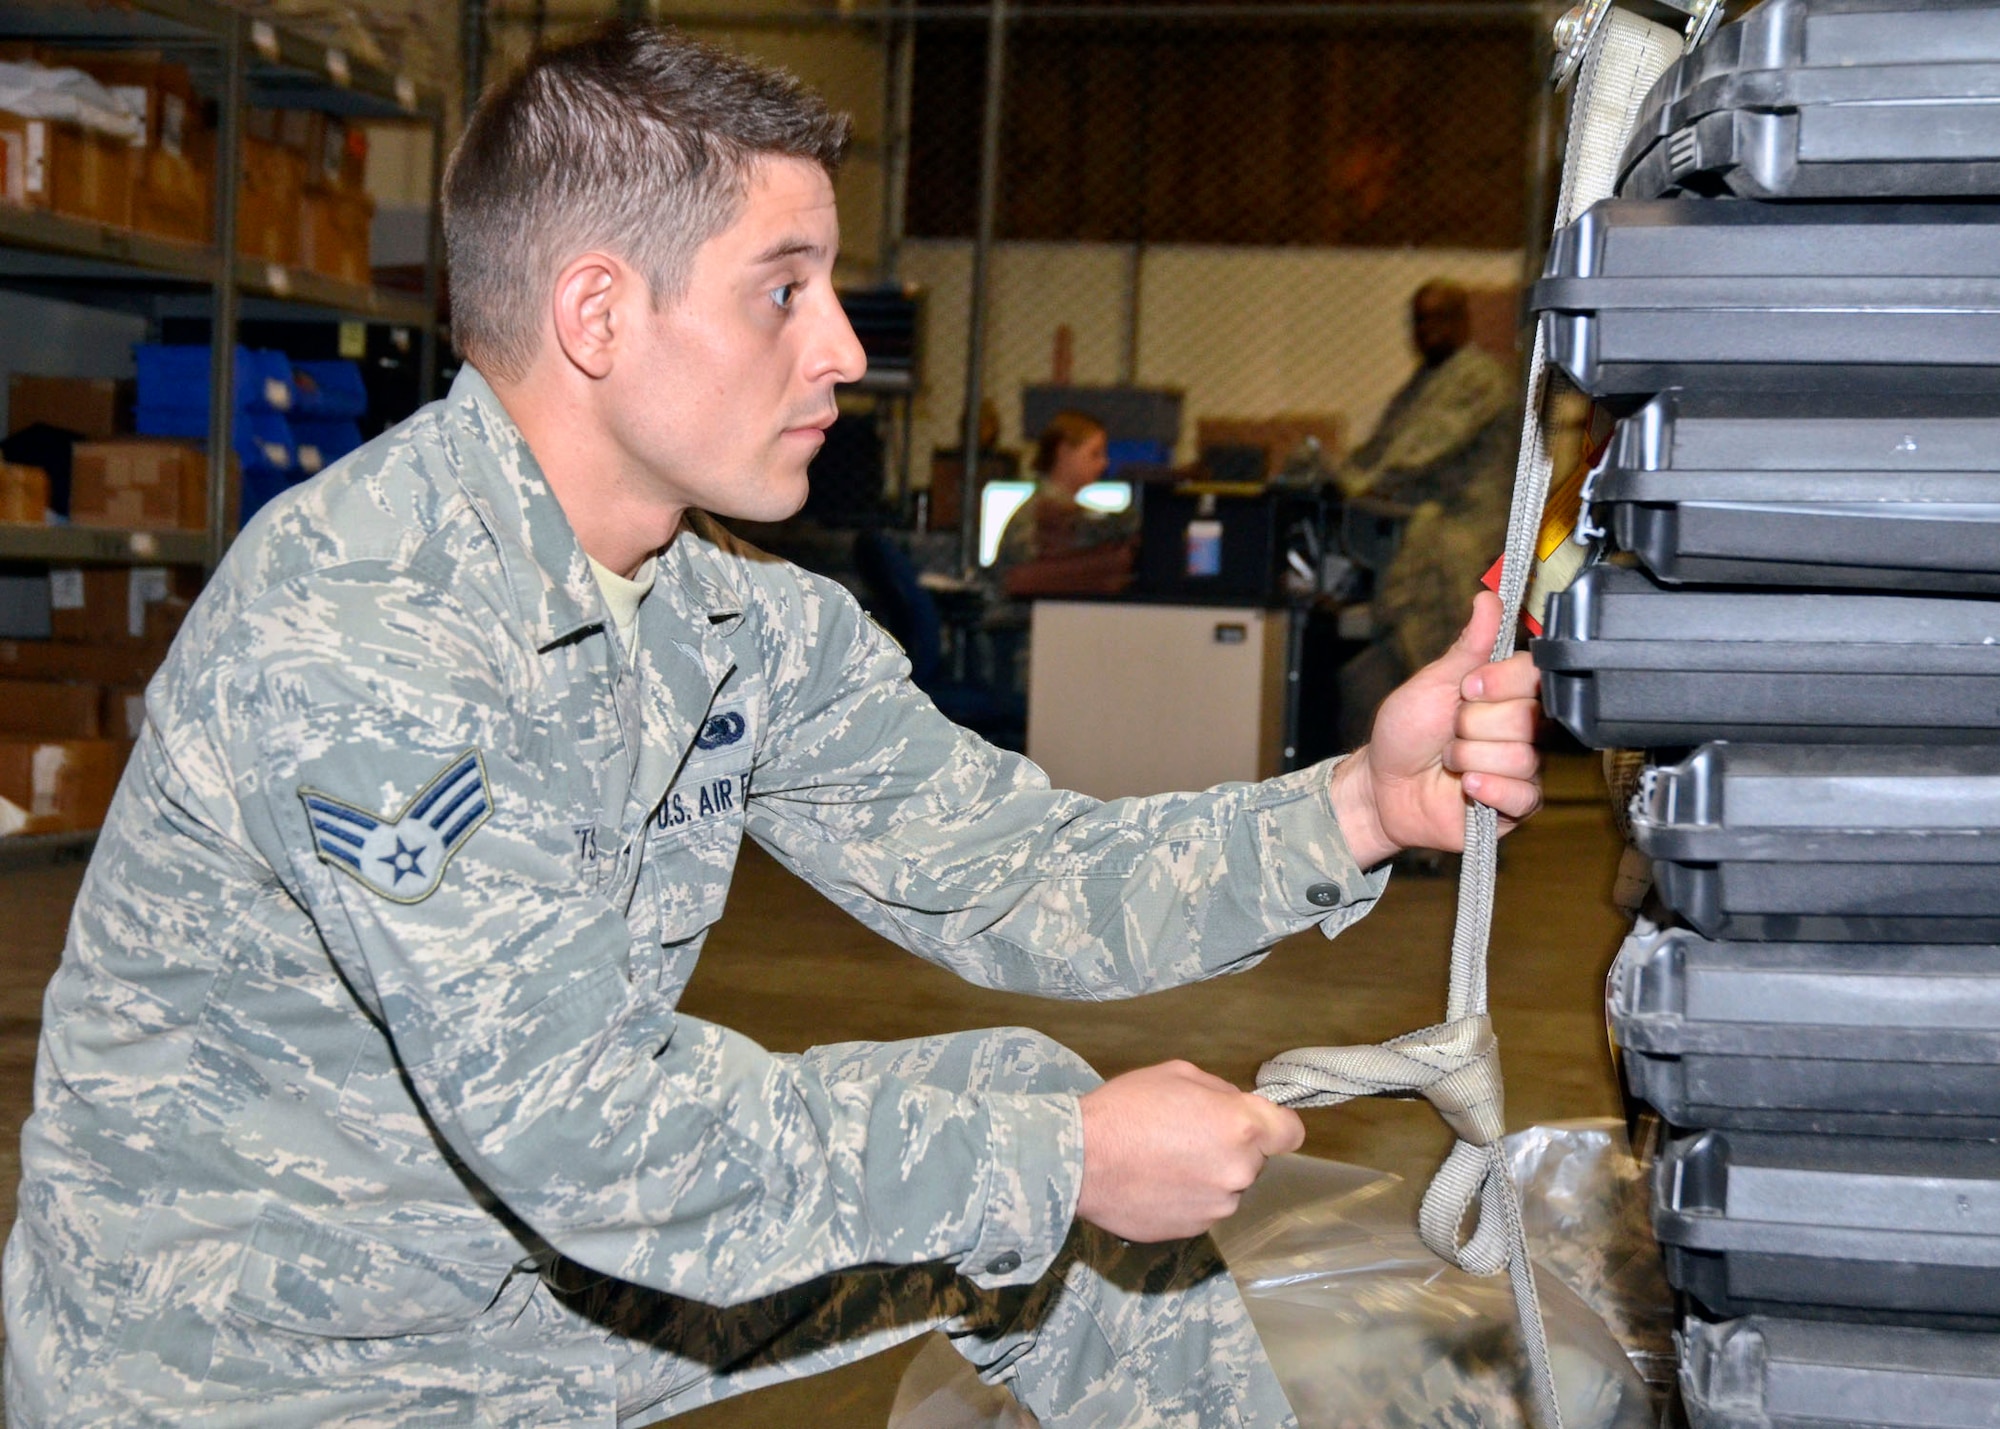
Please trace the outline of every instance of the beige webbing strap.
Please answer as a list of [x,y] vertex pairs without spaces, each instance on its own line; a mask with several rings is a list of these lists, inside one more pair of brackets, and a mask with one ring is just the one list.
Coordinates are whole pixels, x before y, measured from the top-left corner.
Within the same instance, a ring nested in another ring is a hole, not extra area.
[[[1445,1022],[1377,1046],[1299,1049],[1267,1062],[1258,1074],[1258,1091],[1282,1106],[1327,1106],[1365,1095],[1419,1094],[1431,1101],[1460,1138],[1423,1197],[1418,1230],[1433,1253],[1473,1274],[1510,1273],[1538,1422],[1548,1429],[1563,1429],[1517,1191],[1505,1160],[1502,1087],[1497,1044],[1487,1016],[1487,967],[1498,845],[1497,816],[1491,808],[1469,805]],[[1555,223],[1558,231],[1590,205],[1611,194],[1618,161],[1648,89],[1682,51],[1682,37],[1665,27],[1613,8],[1607,13],[1580,72],[1572,105]],[[1561,379],[1549,367],[1538,323],[1529,366],[1522,438],[1501,585],[1503,620],[1492,658],[1503,661],[1514,652],[1516,622],[1532,570],[1552,470],[1544,417]],[[1462,1231],[1475,1202],[1479,1209],[1469,1238]]]

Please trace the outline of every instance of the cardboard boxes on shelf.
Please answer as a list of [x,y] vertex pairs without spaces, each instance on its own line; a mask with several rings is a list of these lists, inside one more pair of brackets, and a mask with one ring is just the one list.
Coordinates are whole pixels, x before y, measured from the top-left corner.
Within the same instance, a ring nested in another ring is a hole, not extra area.
[[315,273],[365,287],[372,282],[370,242],[375,203],[366,193],[314,190],[305,195],[302,239],[299,263]]
[[132,219],[133,178],[138,152],[129,140],[67,123],[49,123],[49,155],[51,206],[59,215],[119,228],[130,228]]
[[97,738],[102,735],[103,691],[95,685],[49,681],[0,681],[0,738],[54,739]]
[[122,740],[95,738],[36,740],[0,738],[0,835],[28,835],[77,831],[100,828],[132,745]]
[[9,378],[7,427],[10,434],[41,422],[68,431],[90,440],[106,440],[130,430],[133,399],[131,382],[111,379],[81,378],[15,373]]
[[0,199],[19,207],[46,209],[50,202],[48,163],[48,122],[0,111]]
[[52,638],[96,647],[138,641],[163,652],[178,630],[199,588],[198,574],[191,568],[145,567],[56,567],[49,572]]
[[89,645],[50,640],[0,640],[0,681],[17,679],[65,681],[103,686],[144,686],[164,658],[166,647],[139,641],[102,645]]
[[[75,214],[177,241],[205,243],[211,231],[212,197],[212,151],[203,146],[208,127],[188,69],[153,51],[71,51],[45,49],[38,58],[45,66],[77,68],[95,79],[139,117],[140,125],[123,159],[126,179],[122,213]],[[58,182],[57,211],[69,212],[63,206]]]
[[[32,50],[36,64],[84,71],[142,121],[130,138],[63,122],[0,112],[0,200],[187,244],[212,241],[216,172],[215,134],[209,106],[196,93],[187,68],[152,52],[80,52]],[[356,285],[370,284],[370,234],[375,207],[364,186],[368,147],[366,131],[335,116],[302,109],[256,109],[245,112],[237,216],[237,250],[245,257],[284,266],[299,266]]]
[[300,265],[325,276],[363,286],[372,282],[370,240],[375,205],[364,186],[367,152],[366,132],[331,115],[311,114],[308,123],[310,165],[301,220]]
[[74,525],[138,529],[176,528],[199,531],[207,526],[206,456],[197,444],[144,437],[77,444],[73,456],[70,515]]
[[153,52],[100,53],[61,54],[53,58],[85,70],[142,115],[142,132],[133,147],[130,226],[143,233],[189,243],[207,243],[212,231],[213,193],[213,150],[211,129],[187,68]]
[[136,740],[143,729],[145,718],[145,687],[140,685],[106,687],[102,691],[102,707],[101,718],[102,732],[105,737],[124,740]]
[[165,655],[199,588],[199,573],[190,568],[58,568],[49,572],[53,639],[0,642],[0,835],[83,830],[100,825],[125,755],[145,725],[144,687]]
[[243,172],[237,210],[237,248],[240,255],[289,266],[298,260],[302,208],[307,161],[303,151],[251,133],[243,136]]
[[39,467],[0,462],[0,523],[44,524],[46,520],[49,500],[49,479],[47,473]]

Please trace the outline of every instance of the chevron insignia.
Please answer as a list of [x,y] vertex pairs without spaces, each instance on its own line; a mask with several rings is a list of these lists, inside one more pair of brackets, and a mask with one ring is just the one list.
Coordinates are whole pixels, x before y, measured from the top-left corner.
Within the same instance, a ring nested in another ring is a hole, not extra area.
[[396,817],[381,816],[306,787],[298,791],[306,809],[316,851],[321,861],[344,871],[372,891],[395,902],[411,904],[427,899],[438,887],[448,861],[492,811],[482,760],[476,749],[455,757]]

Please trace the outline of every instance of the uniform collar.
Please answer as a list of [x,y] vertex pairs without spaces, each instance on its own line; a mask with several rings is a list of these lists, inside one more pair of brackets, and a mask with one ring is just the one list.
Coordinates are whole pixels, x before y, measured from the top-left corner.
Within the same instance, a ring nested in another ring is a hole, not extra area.
[[722,634],[729,634],[740,624],[747,604],[738,558],[743,554],[734,536],[706,513],[690,509],[683,518],[681,529],[661,558],[661,577],[674,581],[687,613]]
[[[538,650],[547,650],[584,630],[603,626],[609,619],[585,553],[519,429],[482,375],[468,363],[454,382],[446,404],[465,439],[459,462],[460,481],[499,540],[500,558]],[[679,533],[661,557],[660,575],[679,586],[684,613],[725,635],[737,628],[746,607],[740,572],[733,569],[738,542],[706,513],[689,511]]]
[[457,444],[457,473],[462,486],[497,539],[498,555],[537,650],[546,650],[589,628],[602,627],[609,618],[585,555],[568,520],[519,429],[483,376],[469,364],[463,366],[445,401]]

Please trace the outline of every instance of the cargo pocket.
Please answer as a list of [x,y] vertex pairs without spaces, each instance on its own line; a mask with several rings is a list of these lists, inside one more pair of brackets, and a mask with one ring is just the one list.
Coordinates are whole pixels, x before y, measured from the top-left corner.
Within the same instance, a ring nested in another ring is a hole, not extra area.
[[442,1334],[465,1329],[495,1303],[512,1269],[437,1257],[318,1222],[279,1207],[267,1208],[252,1228],[227,1303],[232,1314],[268,1327],[327,1338],[359,1340]]

